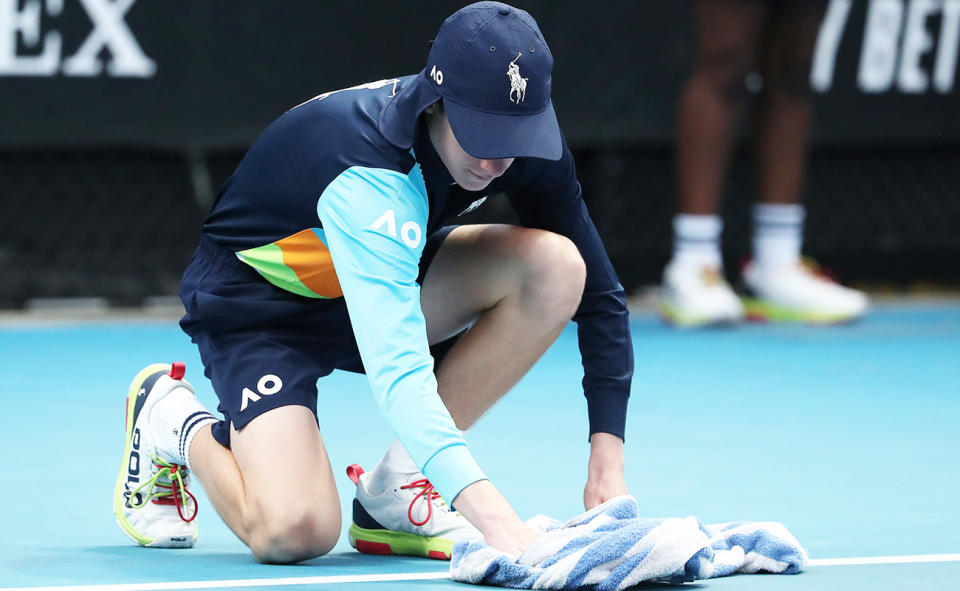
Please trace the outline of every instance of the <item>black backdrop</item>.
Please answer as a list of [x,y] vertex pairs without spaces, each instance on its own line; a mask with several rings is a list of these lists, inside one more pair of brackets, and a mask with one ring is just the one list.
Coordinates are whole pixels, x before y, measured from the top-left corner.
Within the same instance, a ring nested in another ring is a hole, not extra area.
[[[413,73],[423,67],[429,40],[441,21],[461,3],[446,0],[372,1],[260,0],[234,1],[139,0],[124,15],[116,18],[138,49],[130,59],[130,42],[98,43],[97,75],[70,73],[70,59],[99,25],[78,0],[56,0],[65,4],[56,17],[43,10],[34,21],[39,29],[32,44],[19,35],[13,60],[24,63],[46,52],[55,58],[49,34],[60,36],[59,58],[44,74],[14,75],[0,55],[0,114],[0,148],[102,145],[244,147],[278,113],[319,93],[377,79]],[[675,99],[692,60],[695,41],[690,3],[682,0],[566,2],[545,0],[516,2],[536,16],[556,57],[554,96],[568,138],[574,145],[668,143],[672,138]],[[952,87],[956,74],[956,18],[935,11],[917,18],[927,36],[909,35],[910,45],[928,43],[918,51],[905,49],[913,1],[901,0],[899,38],[863,45],[869,2],[834,2],[833,14],[846,15],[822,42],[823,62],[832,72],[829,88],[820,92],[814,135],[818,144],[940,143],[960,140],[957,93]],[[882,63],[892,50],[895,76],[908,60],[921,75],[920,90],[882,87],[865,92],[857,82],[862,61]],[[936,71],[949,63],[954,58],[948,90],[936,87]],[[111,62],[131,64],[110,73]]]
[[[321,92],[420,70],[429,40],[445,16],[462,4],[448,0],[339,2],[315,0],[187,2],[183,0],[16,0],[16,14],[0,14],[0,276],[0,304],[20,305],[30,297],[99,295],[128,303],[147,295],[173,293],[211,197],[253,139],[280,112]],[[832,0],[814,65],[815,109],[805,248],[853,280],[882,280],[904,285],[923,279],[960,281],[960,200],[957,195],[960,136],[956,82],[960,2],[930,3],[917,0]],[[629,288],[655,282],[670,249],[670,219],[673,209],[672,147],[675,103],[694,56],[695,38],[690,1],[682,0],[564,2],[516,1],[536,17],[555,55],[554,98],[562,125],[576,155],[586,197],[623,282]],[[724,211],[727,222],[724,244],[731,273],[748,253],[748,207],[752,192],[751,159],[745,149],[733,165]],[[477,220],[510,216],[494,199]]]

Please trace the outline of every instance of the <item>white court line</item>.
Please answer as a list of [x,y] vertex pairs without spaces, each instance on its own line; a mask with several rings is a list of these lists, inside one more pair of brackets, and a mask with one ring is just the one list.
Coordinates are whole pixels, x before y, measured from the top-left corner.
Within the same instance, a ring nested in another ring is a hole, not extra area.
[[887,564],[927,563],[936,562],[960,562],[960,554],[931,554],[925,555],[882,556],[876,557],[843,558],[823,559],[810,559],[807,566],[837,566],[860,565]]
[[[0,587],[0,591],[173,591],[193,589],[260,587],[318,584],[405,581],[432,580],[449,578],[449,570],[438,572],[430,572],[362,575],[339,575],[304,577],[219,580],[97,585],[11,587]],[[960,562],[960,554],[932,554],[928,555],[910,555],[821,559],[810,559],[807,566],[835,566],[953,562]]]
[[0,591],[161,591],[191,589],[230,588],[301,585],[316,584],[411,581],[449,578],[449,570],[439,572],[429,572],[361,575],[336,575],[305,577],[274,578],[169,582],[94,585],[16,587],[10,588],[0,586]]

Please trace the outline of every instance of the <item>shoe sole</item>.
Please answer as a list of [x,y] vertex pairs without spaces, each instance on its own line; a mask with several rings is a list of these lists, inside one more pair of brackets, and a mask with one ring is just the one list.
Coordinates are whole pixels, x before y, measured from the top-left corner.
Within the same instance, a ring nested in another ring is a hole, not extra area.
[[[131,382],[126,399],[125,430],[126,432],[122,465],[115,486],[113,504],[114,517],[121,530],[133,541],[139,545],[149,547],[154,545],[158,540],[139,534],[123,513],[124,498],[123,496],[134,431],[134,414],[137,396],[144,382],[151,376],[159,372],[168,372],[172,369],[170,364],[152,364],[139,372]],[[192,547],[196,540],[196,536],[185,539],[182,543],[168,539],[157,545],[166,548],[177,547]]]
[[450,560],[453,545],[453,541],[445,538],[421,536],[404,532],[376,529],[365,529],[351,523],[348,534],[350,545],[362,553],[381,555],[402,555],[417,556],[441,560]]
[[660,303],[659,308],[660,317],[665,323],[678,328],[696,328],[719,327],[730,326],[735,324],[742,319],[738,317],[727,317],[715,318],[691,315],[682,313],[673,306],[665,303]]
[[862,318],[864,314],[826,314],[808,310],[785,308],[760,300],[749,298],[743,298],[743,303],[746,314],[746,319],[753,322],[770,322],[801,323],[815,325],[836,325],[850,323]]

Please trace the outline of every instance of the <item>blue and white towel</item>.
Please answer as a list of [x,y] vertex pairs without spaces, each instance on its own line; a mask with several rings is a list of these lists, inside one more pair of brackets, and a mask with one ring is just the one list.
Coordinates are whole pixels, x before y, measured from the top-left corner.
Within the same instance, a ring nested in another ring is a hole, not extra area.
[[530,519],[527,523],[545,534],[518,556],[511,556],[487,546],[482,539],[464,540],[454,545],[450,569],[453,581],[527,589],[595,589],[599,591],[618,591],[645,581],[677,583],[741,573],[762,572],[792,574],[800,572],[807,562],[807,552],[782,524],[775,522],[734,522],[704,526],[696,518],[639,518],[637,501],[631,496],[621,496],[610,500],[564,523],[542,515]]

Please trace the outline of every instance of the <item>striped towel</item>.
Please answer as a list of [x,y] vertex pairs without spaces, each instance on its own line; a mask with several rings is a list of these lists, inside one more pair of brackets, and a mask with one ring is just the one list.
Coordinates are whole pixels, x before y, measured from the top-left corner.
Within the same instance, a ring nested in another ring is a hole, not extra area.
[[542,515],[530,519],[527,523],[545,534],[518,556],[511,556],[487,546],[482,538],[459,541],[453,548],[450,570],[453,581],[527,589],[595,589],[599,591],[618,591],[645,581],[680,583],[732,574],[762,572],[792,574],[800,572],[807,560],[807,553],[785,527],[778,522],[734,522],[705,526],[694,518],[639,518],[637,501],[631,496],[621,496],[610,500],[564,523]]

